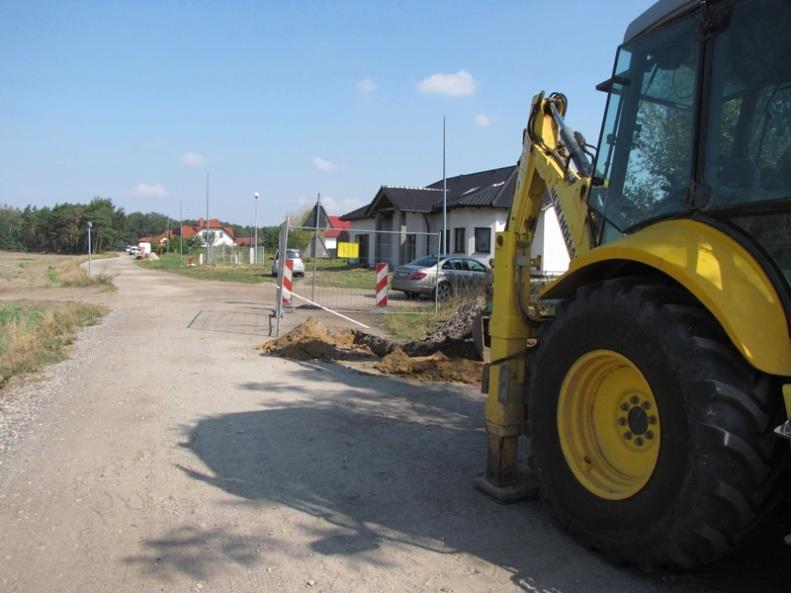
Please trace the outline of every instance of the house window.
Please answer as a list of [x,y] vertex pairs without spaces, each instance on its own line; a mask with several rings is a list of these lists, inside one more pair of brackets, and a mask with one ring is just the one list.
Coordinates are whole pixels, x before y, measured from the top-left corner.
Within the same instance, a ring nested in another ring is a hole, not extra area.
[[466,253],[466,228],[454,228],[454,253]]
[[402,262],[407,263],[416,260],[416,234],[407,234],[404,241],[402,248]]
[[475,253],[483,253],[487,254],[491,252],[491,227],[477,227],[474,229],[475,249]]
[[359,259],[363,262],[367,263],[368,258],[369,234],[362,234],[357,236],[357,242],[359,246]]

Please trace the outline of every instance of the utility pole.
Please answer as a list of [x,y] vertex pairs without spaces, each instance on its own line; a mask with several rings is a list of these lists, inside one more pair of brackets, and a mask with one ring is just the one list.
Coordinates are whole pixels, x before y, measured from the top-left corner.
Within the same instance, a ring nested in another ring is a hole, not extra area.
[[182,199],[179,202],[179,218],[180,222],[179,233],[180,255],[180,265],[183,265],[183,226],[182,203]]
[[258,262],[257,252],[258,246],[258,239],[257,216],[257,205],[259,197],[259,193],[255,191],[254,196],[254,205],[255,203],[254,212],[254,242],[253,255],[254,261],[251,263],[257,264]]
[[209,173],[207,170],[206,175],[206,211],[205,232],[206,256],[206,262],[208,265],[209,261],[210,248],[209,241],[209,201],[210,197],[209,192]]
[[92,226],[92,221],[88,220],[87,222],[88,240],[88,273],[89,279],[92,275],[91,270],[91,265],[92,245],[91,232]]
[[319,222],[320,200],[320,191],[317,195],[317,199],[315,211],[315,223],[314,227],[315,229],[314,234],[312,255],[313,261],[313,271],[311,293],[311,300],[315,302],[316,267],[318,246],[318,232]]
[[443,116],[443,222],[442,245],[442,251],[441,255],[447,255],[447,241],[448,237],[447,228],[447,196],[446,173],[446,131],[445,116]]

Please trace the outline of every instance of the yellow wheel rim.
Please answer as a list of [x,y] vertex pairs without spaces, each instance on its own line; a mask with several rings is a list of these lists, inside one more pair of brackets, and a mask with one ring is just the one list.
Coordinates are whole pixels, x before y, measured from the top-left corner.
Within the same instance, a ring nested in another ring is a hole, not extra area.
[[577,479],[587,490],[604,499],[623,500],[640,492],[653,475],[659,456],[661,436],[661,425],[658,407],[651,388],[640,370],[625,356],[610,350],[594,350],[579,358],[568,371],[561,387],[558,404],[557,425],[561,448],[569,467]]

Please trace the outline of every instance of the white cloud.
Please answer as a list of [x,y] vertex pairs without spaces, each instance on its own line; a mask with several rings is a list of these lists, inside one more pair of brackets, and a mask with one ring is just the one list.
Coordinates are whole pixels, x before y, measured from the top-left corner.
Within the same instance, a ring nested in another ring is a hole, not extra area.
[[163,198],[168,196],[168,193],[163,184],[154,184],[138,183],[133,190],[133,195],[141,197],[156,197]]
[[312,163],[315,168],[319,170],[329,172],[335,170],[336,167],[335,164],[329,161],[318,156],[312,157]]
[[341,215],[362,206],[362,201],[355,197],[348,197],[341,200],[338,200],[330,196],[322,196],[321,202],[326,212],[332,215]]
[[356,83],[356,87],[358,91],[362,93],[369,94],[374,92],[378,89],[378,85],[370,78],[366,78],[361,80]]
[[458,96],[471,95],[475,93],[477,89],[477,82],[469,73],[464,70],[460,70],[454,74],[437,73],[429,76],[420,81],[417,86],[417,90],[422,93],[431,94],[441,94],[449,96]]
[[358,208],[362,206],[363,202],[359,199],[355,197],[346,197],[341,203],[342,207],[343,205],[344,212]]
[[198,166],[202,165],[206,163],[206,158],[202,155],[197,153],[191,152],[187,152],[182,155],[181,159],[181,163],[187,166]]
[[474,118],[474,122],[476,125],[484,127],[490,125],[491,121],[490,115],[482,114],[477,114]]
[[325,210],[329,214],[336,214],[338,211],[338,204],[334,197],[328,196],[322,196],[321,203]]

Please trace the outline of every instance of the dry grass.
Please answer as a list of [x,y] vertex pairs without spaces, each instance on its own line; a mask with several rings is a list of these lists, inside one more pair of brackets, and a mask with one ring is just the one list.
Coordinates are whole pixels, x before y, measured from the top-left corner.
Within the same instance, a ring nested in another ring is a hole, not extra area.
[[63,358],[65,346],[71,343],[80,327],[95,324],[104,313],[104,309],[100,306],[81,303],[65,302],[38,302],[13,301],[0,304],[0,387],[13,376],[36,371],[44,365],[59,361]]
[[69,259],[56,266],[50,265],[47,271],[47,281],[50,286],[61,287],[101,287],[107,290],[115,290],[115,287],[110,276],[105,274],[93,274],[89,277],[86,271],[81,265],[81,259]]
[[[85,260],[85,256],[72,256],[15,252],[0,252],[0,290],[13,291],[22,291],[29,289],[68,287],[98,287],[113,291],[112,279],[105,275],[95,275],[89,279],[86,272],[80,268],[80,264]],[[105,256],[96,256],[98,260]],[[117,254],[109,254],[111,258]]]

